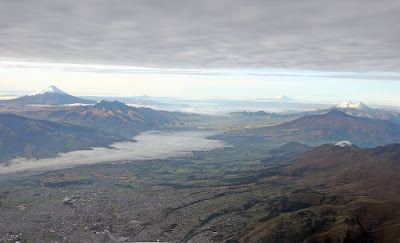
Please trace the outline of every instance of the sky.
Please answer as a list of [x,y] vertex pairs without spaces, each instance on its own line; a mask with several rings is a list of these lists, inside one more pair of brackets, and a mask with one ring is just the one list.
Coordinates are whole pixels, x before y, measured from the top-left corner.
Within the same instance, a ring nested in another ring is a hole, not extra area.
[[296,99],[325,102],[351,99],[377,104],[400,105],[400,24],[400,1],[234,1],[135,0],[115,0],[55,1],[49,0],[27,1],[1,0],[0,6],[0,95],[13,94],[27,94],[53,84],[67,92],[76,95],[132,96],[139,95],[209,98],[259,99],[284,94]]

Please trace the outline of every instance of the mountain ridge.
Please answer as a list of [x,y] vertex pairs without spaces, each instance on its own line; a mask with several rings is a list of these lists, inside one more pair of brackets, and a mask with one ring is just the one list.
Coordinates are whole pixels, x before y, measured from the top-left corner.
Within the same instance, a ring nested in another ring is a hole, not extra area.
[[3,153],[0,153],[0,160],[6,160],[18,157],[37,158],[53,157],[60,152],[67,152],[77,150],[88,149],[99,146],[105,147],[114,142],[127,140],[121,137],[94,129],[68,124],[62,124],[50,121],[32,119],[13,114],[0,114],[0,149]]
[[246,111],[240,112],[234,112],[230,113],[231,116],[239,118],[243,120],[245,119],[250,120],[254,119],[257,120],[273,121],[278,122],[287,121],[305,116],[323,114],[328,112],[333,109],[341,111],[349,115],[360,117],[366,117],[378,119],[385,120],[398,124],[400,124],[400,113],[374,108],[368,107],[365,103],[359,102],[355,104],[350,101],[348,101],[341,104],[336,105],[326,109],[324,109],[309,111],[293,113],[286,113],[282,114],[278,113],[272,113],[266,112],[261,110],[256,112],[250,112]]
[[285,144],[277,148],[270,150],[268,153],[271,157],[261,160],[262,163],[276,163],[283,162],[289,160],[306,152],[312,149],[313,147],[308,145],[292,141]]
[[341,147],[334,144],[323,144],[288,161],[276,165],[279,177],[274,180],[270,177],[265,179],[278,183],[284,183],[288,185],[289,192],[284,196],[276,198],[268,204],[271,213],[263,219],[245,227],[238,233],[230,239],[240,242],[275,242],[280,239],[284,239],[289,242],[397,242],[400,238],[400,220],[399,216],[400,204],[400,144],[396,143],[373,148],[363,149],[355,146]]
[[386,144],[400,142],[400,125],[388,121],[365,117],[357,117],[349,115],[337,109],[330,109],[327,113],[314,115],[304,116],[288,122],[273,126],[250,129],[243,131],[235,131],[226,136],[226,140],[234,142],[250,141],[276,141],[285,142],[294,141],[316,146],[325,143],[334,143],[340,141],[347,140],[362,147],[374,147]]
[[27,110],[17,113],[35,119],[50,120],[56,122],[68,123],[85,127],[92,127],[99,130],[119,135],[128,138],[134,136],[143,131],[172,126],[184,126],[183,118],[185,115],[181,113],[156,110],[148,108],[140,108],[126,105],[126,104],[116,101],[111,102],[102,100],[93,105],[68,107],[57,107],[50,109],[31,110],[31,111]]

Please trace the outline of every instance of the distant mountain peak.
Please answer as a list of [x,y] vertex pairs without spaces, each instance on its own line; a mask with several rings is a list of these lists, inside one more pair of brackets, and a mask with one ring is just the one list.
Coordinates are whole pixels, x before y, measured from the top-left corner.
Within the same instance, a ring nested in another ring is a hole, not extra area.
[[343,103],[336,106],[337,108],[344,109],[365,109],[369,108],[368,106],[361,102],[359,102],[355,104],[353,103],[349,100],[349,101]]
[[22,106],[37,105],[42,106],[40,105],[51,106],[58,106],[76,104],[94,104],[95,101],[88,100],[73,96],[61,90],[55,86],[52,85],[44,89],[22,97],[15,99],[5,101],[1,102],[13,106]]
[[344,140],[346,141],[341,141],[334,144],[336,146],[342,147],[344,148],[353,146],[353,145],[350,141]]
[[66,94],[67,94],[67,93],[57,88],[56,86],[52,85],[46,88],[33,93],[28,96],[30,96],[43,95],[49,93]]
[[124,103],[116,101],[109,102],[109,101],[102,100],[98,102],[94,105],[94,108],[98,108],[102,109],[104,108],[109,110],[118,109],[127,109],[131,108]]
[[290,101],[294,100],[292,99],[287,96],[283,94],[282,94],[278,96],[273,97],[277,100],[286,101]]

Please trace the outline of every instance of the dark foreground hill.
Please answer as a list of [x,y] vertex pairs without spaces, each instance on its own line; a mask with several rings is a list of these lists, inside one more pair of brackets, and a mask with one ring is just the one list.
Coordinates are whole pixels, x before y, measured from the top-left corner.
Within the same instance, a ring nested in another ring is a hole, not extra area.
[[268,216],[249,225],[235,236],[229,239],[239,242],[276,242],[282,240],[282,242],[398,242],[400,238],[400,144],[392,144],[370,149],[362,149],[355,146],[347,146],[343,147],[327,144],[318,147],[288,162],[284,163],[278,178],[270,177],[258,180],[273,186],[275,182],[286,186],[285,196],[272,200],[265,209],[269,212]]
[[108,134],[91,128],[86,128],[74,125],[66,124],[59,124],[54,122],[31,119],[16,115],[10,114],[0,114],[0,159],[2,161],[18,157],[38,158],[55,156],[58,152],[66,152],[76,150],[89,149],[95,146],[107,146],[114,142],[123,140],[122,138],[115,135]]
[[295,141],[313,145],[317,145],[325,143],[331,143],[344,140],[350,141],[362,147],[374,147],[391,143],[396,143],[400,142],[400,125],[395,124],[388,121],[364,117],[356,117],[348,115],[340,111],[334,109],[324,114],[307,116],[279,125],[254,129],[245,130],[237,132],[234,132],[227,136],[227,139],[236,142],[241,142],[245,141],[250,142],[255,141],[259,142],[266,141]]

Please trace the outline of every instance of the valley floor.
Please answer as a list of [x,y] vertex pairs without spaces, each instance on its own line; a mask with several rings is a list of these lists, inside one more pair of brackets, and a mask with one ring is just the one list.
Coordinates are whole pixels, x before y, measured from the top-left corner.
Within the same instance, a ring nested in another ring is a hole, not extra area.
[[[133,161],[122,163],[110,163],[82,166],[2,181],[0,192],[0,241],[11,242],[18,240],[22,242],[52,241],[65,242],[140,241],[213,242],[269,242],[283,239],[287,242],[332,240],[336,242],[357,240],[374,241],[399,238],[400,204],[397,197],[380,197],[374,192],[383,188],[357,185],[358,182],[317,179],[288,172],[285,164],[264,164],[260,162],[274,145],[244,145],[205,152],[194,152],[193,156],[149,161]],[[390,190],[399,184],[389,186]]]

